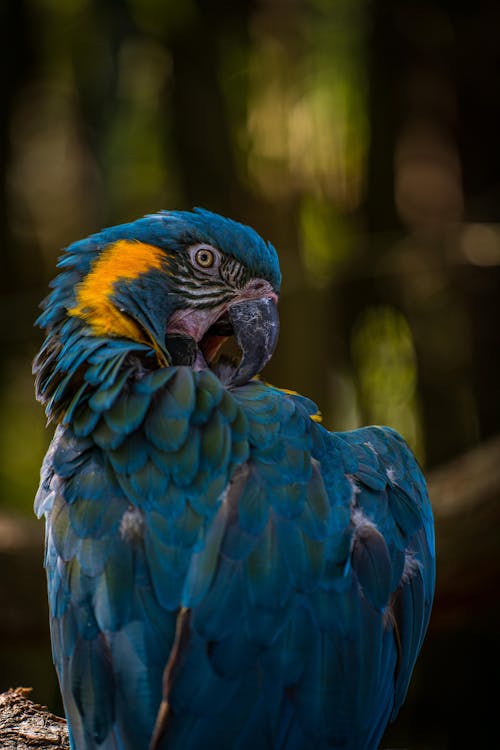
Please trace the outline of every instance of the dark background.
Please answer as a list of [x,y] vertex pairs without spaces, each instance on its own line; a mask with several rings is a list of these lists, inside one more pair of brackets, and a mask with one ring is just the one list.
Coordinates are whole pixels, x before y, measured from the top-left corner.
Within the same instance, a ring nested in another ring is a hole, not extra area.
[[[279,347],[266,375],[274,383],[306,393],[320,404],[327,426],[344,430],[368,423],[389,423],[405,435],[429,475],[438,531],[438,586],[433,619],[406,705],[382,745],[415,750],[482,747],[495,742],[497,734],[498,631],[499,433],[500,155],[500,3],[414,0],[260,0],[0,0],[0,689],[21,684],[33,686],[35,699],[61,711],[48,645],[40,527],[31,517],[39,467],[50,436],[40,407],[34,402],[30,364],[41,339],[33,324],[61,247],[91,232],[163,208],[206,207],[253,225],[278,248],[284,276]],[[449,467],[448,462],[473,449],[472,457]]]

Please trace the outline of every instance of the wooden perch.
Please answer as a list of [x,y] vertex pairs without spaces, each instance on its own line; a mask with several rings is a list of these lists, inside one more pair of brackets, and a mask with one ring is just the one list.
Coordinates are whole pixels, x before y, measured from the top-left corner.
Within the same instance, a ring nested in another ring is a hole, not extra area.
[[19,688],[0,694],[0,749],[5,750],[70,750],[66,721],[50,713],[47,709],[32,702],[28,697],[31,692],[31,688]]

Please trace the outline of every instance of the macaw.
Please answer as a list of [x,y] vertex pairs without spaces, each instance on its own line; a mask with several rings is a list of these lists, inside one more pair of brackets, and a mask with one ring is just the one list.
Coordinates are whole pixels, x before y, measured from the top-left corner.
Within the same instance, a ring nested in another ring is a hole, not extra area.
[[[161,212],[99,232],[66,248],[39,320],[47,335],[34,364],[37,395],[57,429],[43,464],[35,508],[46,520],[45,566],[47,575],[52,648],[73,750],[279,750],[374,749],[403,702],[430,616],[435,580],[433,522],[424,477],[404,440],[389,427],[370,427],[349,432],[330,432],[319,423],[317,407],[307,397],[271,386],[257,377],[277,345],[280,272],[276,250],[249,227],[202,209]],[[220,350],[233,337],[241,353],[233,358]]]

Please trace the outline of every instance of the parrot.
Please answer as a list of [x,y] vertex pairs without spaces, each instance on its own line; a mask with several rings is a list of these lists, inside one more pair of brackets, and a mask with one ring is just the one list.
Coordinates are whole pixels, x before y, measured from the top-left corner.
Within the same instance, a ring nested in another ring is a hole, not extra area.
[[412,672],[428,626],[435,585],[435,555],[432,511],[421,469],[403,438],[390,427],[374,426],[342,432],[327,431],[312,399],[268,383],[259,375],[275,350],[279,331],[278,302],[282,277],[276,250],[251,227],[200,208],[189,210],[165,210],[98,232],[65,248],[37,323],[47,334],[33,365],[37,397],[56,429],[42,466],[34,511],[45,518],[45,554],[52,651],[73,750],[375,750],[405,699]]

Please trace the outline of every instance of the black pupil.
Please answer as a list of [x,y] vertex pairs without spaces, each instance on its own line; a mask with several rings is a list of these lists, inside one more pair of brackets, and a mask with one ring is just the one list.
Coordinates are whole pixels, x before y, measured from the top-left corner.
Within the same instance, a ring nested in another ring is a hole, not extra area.
[[211,257],[208,251],[201,251],[199,254],[199,262],[203,264],[210,262]]

